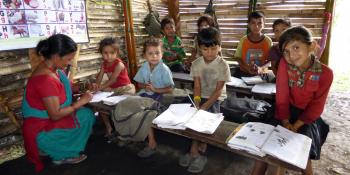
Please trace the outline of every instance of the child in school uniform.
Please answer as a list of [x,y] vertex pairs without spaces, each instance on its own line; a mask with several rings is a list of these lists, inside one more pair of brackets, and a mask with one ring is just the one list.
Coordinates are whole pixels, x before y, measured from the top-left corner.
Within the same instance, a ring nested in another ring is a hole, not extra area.
[[161,22],[161,29],[164,35],[165,35],[162,39],[164,52],[162,58],[164,63],[169,67],[172,72],[184,72],[185,70],[183,65],[183,61],[186,56],[185,49],[181,46],[182,44],[181,38],[176,35],[175,24],[174,20],[173,19],[169,17],[165,17]]
[[[291,27],[291,23],[289,19],[278,19],[276,20],[275,20],[272,26],[272,27],[274,34],[274,38],[276,42],[278,42],[281,34],[282,34],[283,31],[290,27]],[[279,51],[278,43],[274,45],[270,49],[268,58],[271,60],[271,67],[273,72],[275,76],[277,75],[277,71],[280,60],[282,57],[282,53]]]
[[[220,108],[219,101],[224,99],[226,97],[226,93],[225,82],[230,81],[230,70],[228,65],[224,59],[219,55],[221,48],[221,40],[219,31],[216,28],[210,27],[201,30],[198,34],[198,44],[200,49],[203,56],[200,57],[193,61],[191,68],[191,75],[194,80],[194,101],[197,108],[208,111],[214,113],[220,113]],[[198,141],[193,140],[191,147],[190,152],[181,157],[179,161],[179,164],[184,167],[188,167],[187,171],[194,173],[198,173],[202,171],[207,161],[207,157],[202,154],[206,152],[206,144]]]
[[[172,78],[172,74],[169,68],[163,63],[161,59],[163,54],[162,53],[162,44],[160,40],[156,38],[151,37],[144,43],[143,50],[143,55],[147,62],[143,63],[141,67],[138,71],[134,78],[137,83],[138,87],[141,89],[138,93],[139,96],[151,98],[159,102],[162,98],[162,95],[166,93],[171,93],[175,85]],[[146,147],[138,153],[138,156],[145,158],[150,156],[156,152],[156,148],[157,144],[154,136],[154,132],[151,127],[148,137],[148,146]]]
[[241,38],[237,47],[234,57],[239,63],[240,69],[234,73],[234,77],[239,77],[254,76],[259,74],[263,74],[270,64],[270,60],[268,60],[268,55],[270,48],[272,45],[272,40],[261,32],[264,28],[265,17],[263,13],[258,11],[256,11],[251,13],[248,17],[248,25],[249,33]]
[[[99,46],[99,52],[102,54],[103,60],[101,67],[96,79],[96,83],[91,84],[94,91],[113,91],[115,95],[134,95],[136,90],[134,85],[132,84],[128,75],[127,67],[124,64],[120,58],[119,46],[117,42],[116,38],[109,37],[104,39],[100,41]],[[113,139],[112,133],[113,129],[110,123],[109,117],[101,114],[101,118],[102,118],[106,127],[106,135],[109,139]],[[102,83],[102,81],[104,74],[107,74],[108,80]]]
[[[306,168],[302,173],[305,175],[309,175],[313,174],[312,169],[312,165],[310,159],[318,160],[320,157],[321,147],[326,139],[330,127],[324,122],[320,116],[323,111],[328,94],[330,88],[333,80],[333,73],[331,69],[315,58],[314,53],[316,46],[316,42],[312,40],[311,32],[306,28],[302,26],[296,26],[285,30],[280,37],[279,43],[279,47],[284,58],[281,59],[278,69],[276,85],[276,108],[275,119],[270,123],[275,124],[279,124],[290,130],[307,136],[311,138],[312,142],[308,163]],[[268,165],[257,160],[252,174],[257,175],[264,174]]]

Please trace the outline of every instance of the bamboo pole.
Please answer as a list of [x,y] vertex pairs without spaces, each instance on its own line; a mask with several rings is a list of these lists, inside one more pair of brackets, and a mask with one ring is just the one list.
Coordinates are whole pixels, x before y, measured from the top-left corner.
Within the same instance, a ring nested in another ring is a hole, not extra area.
[[[332,29],[332,20],[331,23],[328,33],[328,35],[325,48],[323,53],[320,59],[321,62],[327,65],[329,64],[330,45]],[[333,0],[327,0],[326,3],[326,7],[325,12],[330,12],[332,15],[331,19],[333,19],[334,15],[334,7],[335,1]]]
[[167,3],[168,4],[169,16],[174,19],[175,24],[176,28],[176,32],[179,37],[181,37],[181,30],[180,15],[179,4],[179,0],[168,0]]
[[82,47],[78,44],[76,53],[72,61],[71,67],[70,65],[67,72],[66,72],[70,80],[72,81],[74,80],[74,76],[76,75],[78,67],[78,61],[80,53],[80,48]]
[[125,36],[127,52],[129,63],[130,72],[130,76],[133,77],[136,75],[137,70],[136,53],[134,36],[133,26],[133,22],[132,18],[130,1],[128,0],[123,0],[124,19],[125,23]]

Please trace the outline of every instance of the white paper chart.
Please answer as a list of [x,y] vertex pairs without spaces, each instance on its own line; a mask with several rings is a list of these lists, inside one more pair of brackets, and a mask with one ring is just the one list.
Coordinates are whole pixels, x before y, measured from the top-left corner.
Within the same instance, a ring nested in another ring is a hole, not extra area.
[[75,42],[80,43],[88,42],[89,41],[87,29],[85,0],[0,0],[0,50],[11,50],[16,49],[31,48],[35,47],[38,41],[54,34],[61,33],[70,36]]

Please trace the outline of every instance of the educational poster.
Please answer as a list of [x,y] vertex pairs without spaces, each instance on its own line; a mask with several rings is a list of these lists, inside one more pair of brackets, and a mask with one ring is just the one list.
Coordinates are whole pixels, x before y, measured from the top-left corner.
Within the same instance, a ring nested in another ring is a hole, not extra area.
[[80,43],[88,42],[89,41],[87,29],[86,16],[85,0],[0,0],[0,51],[4,50],[8,50],[28,48],[33,48],[42,39],[55,34],[59,33],[67,35],[74,39],[75,42]]

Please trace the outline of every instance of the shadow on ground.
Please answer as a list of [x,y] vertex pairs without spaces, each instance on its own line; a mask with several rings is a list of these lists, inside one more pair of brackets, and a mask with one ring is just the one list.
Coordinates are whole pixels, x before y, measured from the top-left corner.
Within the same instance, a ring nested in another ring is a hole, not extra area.
[[[147,174],[158,175],[182,175],[191,174],[184,168],[178,165],[178,160],[180,155],[186,152],[189,147],[191,142],[189,139],[156,130],[156,135],[159,144],[157,153],[150,158],[144,159],[137,157],[137,152],[143,148],[144,143],[134,143],[122,148],[118,147],[115,143],[108,144],[103,137],[103,126],[98,122],[94,132],[90,138],[85,152],[88,156],[87,160],[77,165],[66,165],[56,166],[52,164],[49,157],[42,157],[45,164],[45,169],[39,174],[60,175],[143,175]],[[241,157],[229,152],[218,149],[210,146],[207,153],[208,159],[208,163],[203,172],[198,174],[209,175],[219,174],[222,175],[244,175],[249,174],[252,164],[252,160]],[[27,160],[25,156],[6,162],[0,165],[0,174],[5,175],[28,175],[35,174],[34,168]]]

